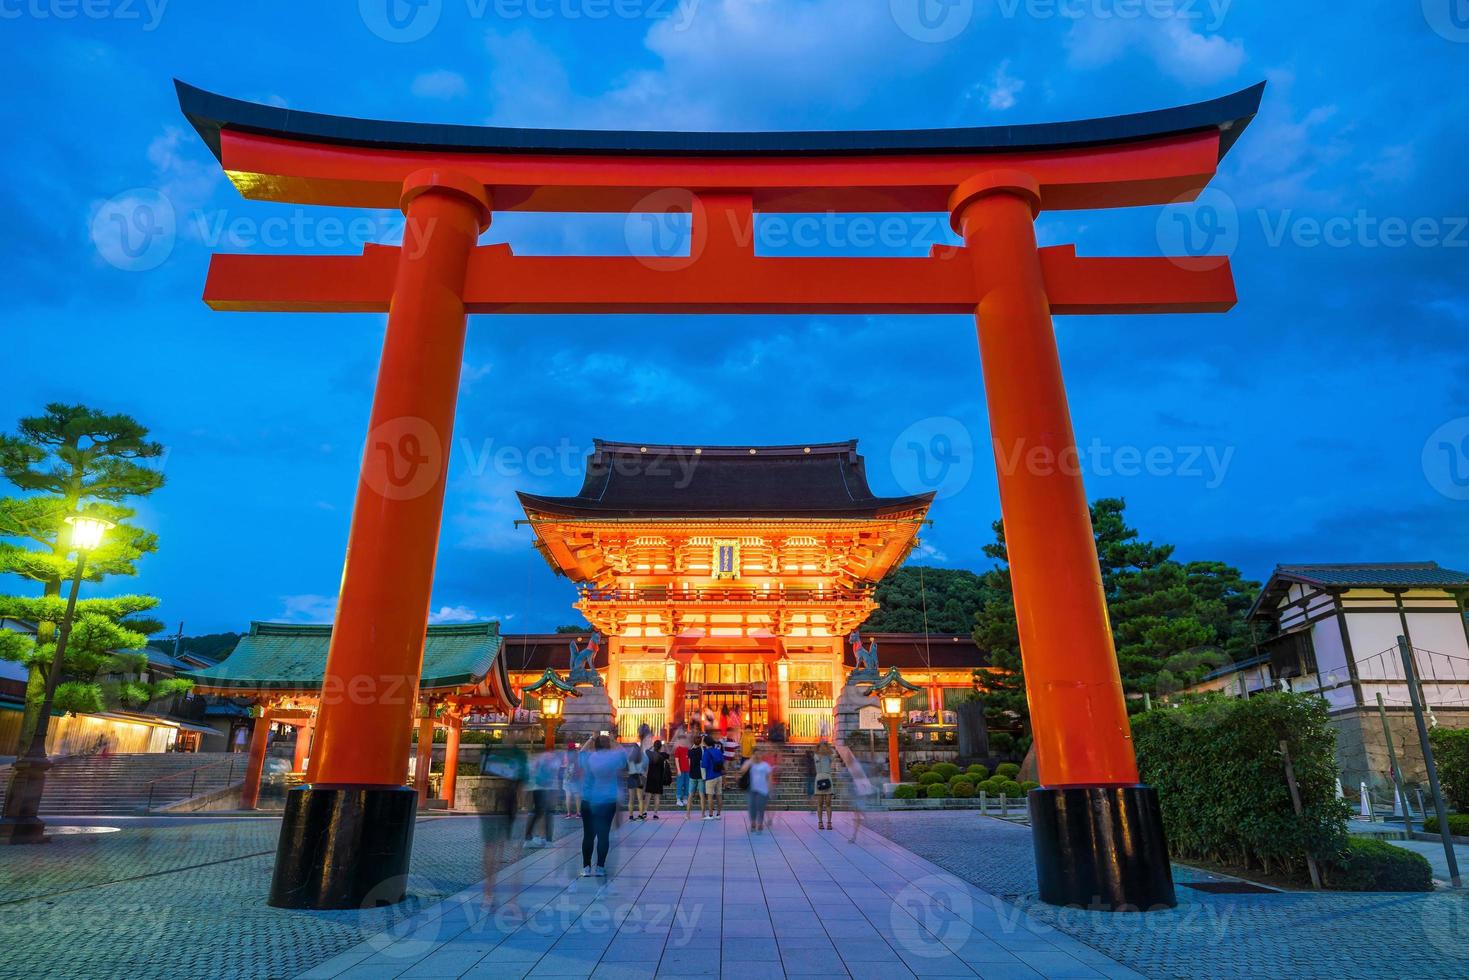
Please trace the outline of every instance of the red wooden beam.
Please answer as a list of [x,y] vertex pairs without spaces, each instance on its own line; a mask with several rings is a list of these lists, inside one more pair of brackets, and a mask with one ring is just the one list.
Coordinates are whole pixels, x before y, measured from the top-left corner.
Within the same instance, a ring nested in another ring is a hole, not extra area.
[[[515,256],[507,245],[485,246],[472,252],[464,296],[471,313],[755,313],[778,314],[972,313],[979,299],[966,249],[937,246],[927,258],[842,257],[760,257],[714,243],[697,258]],[[211,262],[204,300],[214,309],[285,312],[387,312],[399,251],[398,247],[368,245],[361,256],[214,255]],[[1236,299],[1230,266],[1225,258],[1081,258],[1072,245],[1040,250],[1052,311],[1058,315],[1093,314],[1221,312],[1232,308]]]

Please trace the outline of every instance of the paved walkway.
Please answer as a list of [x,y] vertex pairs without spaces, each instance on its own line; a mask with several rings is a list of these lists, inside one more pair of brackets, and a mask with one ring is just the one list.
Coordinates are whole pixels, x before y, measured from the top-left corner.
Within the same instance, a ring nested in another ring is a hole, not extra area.
[[1339,978],[1397,976],[1469,977],[1469,896],[1462,892],[1410,893],[1327,893],[1211,894],[1189,886],[1222,878],[1174,865],[1180,903],[1176,910],[1133,917],[1055,908],[1037,901],[1030,828],[963,813],[927,814],[876,815],[868,825],[981,889],[1002,898],[1017,910],[1019,929],[1044,935],[1065,934],[1150,977],[1212,977],[1269,976]]
[[607,879],[580,878],[580,834],[566,835],[558,847],[529,856],[498,878],[493,911],[484,906],[480,888],[470,889],[303,975],[311,978],[484,977],[502,980],[542,977],[614,978],[618,980],[707,977],[753,980],[791,976],[868,978],[957,977],[1008,978],[1138,976],[1085,945],[1059,933],[1041,936],[1018,927],[1014,910],[875,833],[863,832],[855,844],[848,842],[849,816],[838,814],[838,831],[818,832],[810,814],[779,814],[774,831],[751,837],[742,814],[715,821],[669,819],[624,825],[614,842]]

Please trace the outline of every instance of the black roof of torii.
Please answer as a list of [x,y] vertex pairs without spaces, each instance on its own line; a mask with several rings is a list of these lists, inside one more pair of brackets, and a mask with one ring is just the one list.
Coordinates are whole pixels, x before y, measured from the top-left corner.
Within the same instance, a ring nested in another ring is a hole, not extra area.
[[596,154],[727,155],[815,155],[972,153],[1075,148],[1133,142],[1211,130],[1220,131],[1219,154],[1223,158],[1259,110],[1265,82],[1216,99],[1188,105],[1115,116],[1057,122],[997,126],[893,130],[727,132],[692,132],[541,129],[372,120],[304,111],[244,101],[209,92],[175,79],[180,108],[217,158],[221,156],[220,129],[355,146],[456,152]]

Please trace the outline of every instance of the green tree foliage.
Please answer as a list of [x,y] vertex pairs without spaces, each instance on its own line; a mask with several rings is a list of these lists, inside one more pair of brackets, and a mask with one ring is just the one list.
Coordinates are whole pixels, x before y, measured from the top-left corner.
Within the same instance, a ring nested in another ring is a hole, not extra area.
[[[74,557],[70,556],[64,518],[81,508],[115,523],[101,546],[88,556],[86,580],[96,583],[111,575],[133,575],[138,558],[157,549],[156,535],[129,523],[136,513],[122,501],[151,493],[164,484],[163,474],[148,464],[163,455],[163,446],[148,439],[148,430],[129,416],[104,413],[84,406],[52,403],[42,415],[20,419],[15,435],[0,436],[0,474],[22,492],[20,496],[0,498],[0,573],[9,573],[39,584],[42,599],[52,600],[33,610],[38,627],[34,653],[22,658],[31,665],[23,738],[33,729],[64,603],[59,602],[63,585],[75,572]],[[75,668],[69,663],[62,667],[82,685],[93,683],[95,675],[86,663]],[[67,656],[87,657],[82,645],[73,640]],[[125,635],[126,650],[141,647],[144,640]],[[115,621],[111,624],[126,635],[138,631]]]
[[[195,654],[215,660],[222,660],[236,648],[243,634],[234,632],[226,632],[193,636],[183,636],[177,648],[181,654]],[[175,648],[174,639],[169,637],[151,639],[149,646],[156,650],[172,654]]]
[[[1335,797],[1335,734],[1328,722],[1326,701],[1315,695],[1269,692],[1245,700],[1214,694],[1189,698],[1180,706],[1146,712],[1134,719],[1133,732],[1142,779],[1158,789],[1170,849],[1181,858],[1203,859],[1238,867],[1304,874],[1308,852],[1327,865],[1346,857],[1348,803]],[[1287,742],[1304,813],[1296,816],[1279,747],[1282,740]]]
[[861,626],[864,631],[876,633],[884,632],[965,634],[972,631],[975,617],[983,602],[983,581],[980,575],[967,570],[912,566],[904,566],[894,571],[879,583],[875,596],[880,608]]
[[1444,792],[1454,808],[1462,812],[1469,812],[1469,729],[1452,729],[1437,727],[1429,732],[1430,743]]
[[[65,676],[71,679],[59,684],[54,707],[64,711],[96,711],[113,704],[140,709],[162,698],[191,690],[191,682],[169,679],[147,683],[139,677],[147,668],[147,656],[141,652],[147,633],[156,631],[160,624],[144,615],[158,604],[156,597],[128,595],[115,597],[79,600],[66,654]],[[0,630],[0,657],[21,663],[45,675],[54,663],[55,639],[42,640],[25,633]],[[65,601],[57,597],[31,598],[0,596],[0,617],[32,621],[61,620]]]
[[[1105,497],[1092,504],[1091,513],[1103,587],[1108,607],[1124,690],[1130,694],[1168,695],[1192,684],[1209,671],[1246,657],[1252,644],[1244,617],[1260,585],[1242,578],[1238,570],[1221,562],[1178,562],[1172,558],[1174,547],[1142,540],[1125,519],[1125,501]],[[983,595],[973,632],[976,642],[989,653],[996,672],[977,672],[976,681],[985,688],[987,710],[1009,720],[1018,720],[1028,733],[1028,715],[1003,523],[994,522],[995,541],[983,550],[998,564],[983,576]]]

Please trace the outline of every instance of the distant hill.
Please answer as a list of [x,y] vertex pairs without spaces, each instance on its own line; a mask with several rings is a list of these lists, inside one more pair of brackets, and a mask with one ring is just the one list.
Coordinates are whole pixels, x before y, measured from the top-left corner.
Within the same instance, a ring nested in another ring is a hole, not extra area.
[[[232,632],[183,637],[179,646],[181,652],[197,654],[215,660],[223,659],[232,651],[244,634]],[[174,640],[170,637],[150,639],[148,646],[166,653],[174,653]]]

